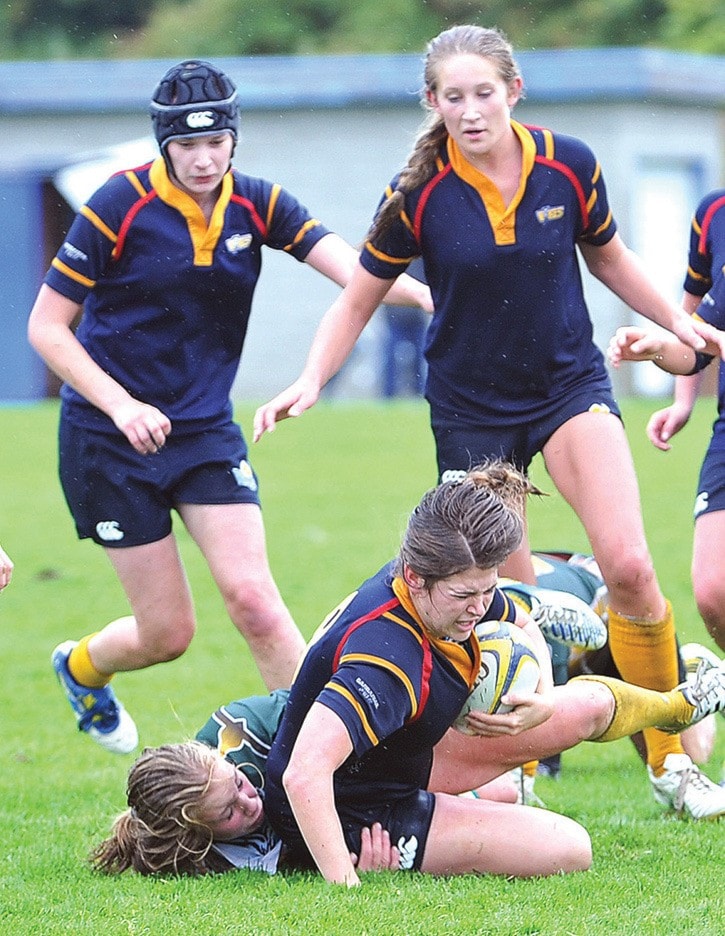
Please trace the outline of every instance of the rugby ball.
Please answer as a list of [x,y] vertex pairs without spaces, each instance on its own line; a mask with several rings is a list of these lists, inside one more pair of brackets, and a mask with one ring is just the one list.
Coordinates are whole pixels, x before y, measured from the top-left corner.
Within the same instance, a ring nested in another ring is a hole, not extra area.
[[454,725],[457,730],[467,734],[473,733],[466,726],[465,716],[471,711],[483,711],[489,713],[507,713],[512,707],[502,703],[500,698],[510,692],[525,693],[534,692],[539,682],[540,674],[538,659],[534,648],[520,627],[501,621],[487,621],[477,624],[474,630],[481,648],[481,664],[477,679]]

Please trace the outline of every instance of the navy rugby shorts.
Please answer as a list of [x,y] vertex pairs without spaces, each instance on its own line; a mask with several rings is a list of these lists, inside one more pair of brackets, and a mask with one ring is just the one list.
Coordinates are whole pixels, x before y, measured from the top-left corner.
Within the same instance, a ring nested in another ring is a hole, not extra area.
[[522,471],[527,471],[535,455],[539,453],[553,433],[571,418],[585,412],[598,410],[611,413],[621,419],[619,407],[610,392],[599,387],[576,394],[562,401],[551,413],[538,416],[524,424],[508,424],[503,416],[500,423],[490,425],[469,423],[461,424],[449,418],[439,421],[432,415],[431,424],[435,440],[438,464],[439,480],[447,480],[459,472],[463,472],[489,458],[501,458],[514,464]]
[[694,515],[695,519],[705,514],[725,510],[725,450],[709,448],[705,456],[700,472],[694,509]]
[[[353,853],[360,855],[361,830],[378,822],[388,831],[392,845],[398,848],[400,855],[400,870],[420,870],[435,805],[435,795],[425,790],[418,790],[394,801],[368,806],[353,807],[349,804],[337,805],[347,847]],[[287,861],[294,866],[302,868],[314,867],[314,863],[291,814],[285,810],[285,817],[277,816],[272,824],[285,843]]]
[[169,435],[163,448],[156,454],[140,455],[124,437],[91,430],[61,420],[59,435],[59,463],[61,484],[80,538],[89,538],[106,547],[128,547],[155,542],[170,534],[172,527],[171,511],[180,504],[206,504],[259,503],[257,478],[247,459],[247,446],[239,427],[233,423],[196,433]]

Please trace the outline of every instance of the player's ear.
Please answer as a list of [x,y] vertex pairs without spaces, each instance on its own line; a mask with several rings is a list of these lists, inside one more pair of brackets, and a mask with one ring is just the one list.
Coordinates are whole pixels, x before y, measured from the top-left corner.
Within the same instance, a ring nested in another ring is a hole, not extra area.
[[425,589],[426,585],[425,578],[419,575],[405,563],[403,569],[403,577],[405,582],[412,591],[419,592]]

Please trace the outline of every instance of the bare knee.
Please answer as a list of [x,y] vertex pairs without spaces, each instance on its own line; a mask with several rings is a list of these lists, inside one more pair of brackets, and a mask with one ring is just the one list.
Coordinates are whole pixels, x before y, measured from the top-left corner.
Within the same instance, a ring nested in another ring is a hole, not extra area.
[[633,547],[622,546],[613,554],[600,561],[609,591],[613,593],[635,595],[647,590],[655,579],[655,572],[652,560],[646,545],[642,543]]
[[146,666],[172,661],[180,657],[189,648],[195,629],[193,618],[188,620],[177,620],[170,626],[144,628],[140,636],[140,651],[146,661]]
[[590,870],[593,857],[591,839],[586,829],[578,823],[566,817],[559,817],[566,825],[559,830],[562,840],[562,850],[559,860],[559,867],[553,870],[565,873]]
[[274,582],[270,579],[255,582],[248,580],[238,581],[224,593],[224,599],[229,614],[233,622],[242,635],[250,642],[269,639],[281,620],[287,622],[291,620],[289,613]]

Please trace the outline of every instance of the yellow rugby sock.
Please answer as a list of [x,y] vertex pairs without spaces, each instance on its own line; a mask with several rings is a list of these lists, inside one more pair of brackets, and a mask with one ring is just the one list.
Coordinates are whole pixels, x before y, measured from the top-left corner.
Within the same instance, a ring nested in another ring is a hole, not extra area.
[[[678,657],[673,612],[668,600],[665,616],[659,621],[651,621],[623,615],[608,607],[609,643],[613,659],[622,679],[628,683],[661,692],[674,688],[678,682]],[[647,728],[642,732],[647,749],[647,761],[656,776],[662,774],[665,757],[671,753],[683,754],[684,750],[679,736],[665,733],[653,728]]]
[[[592,740],[598,742],[607,742],[630,736],[644,729],[652,730],[654,725],[665,725],[683,729],[689,725],[695,710],[680,691],[674,690],[662,692],[647,689],[610,677],[591,674],[575,677],[576,680],[596,681],[607,686],[615,699],[615,711],[609,726],[603,734]],[[661,736],[672,737],[665,732],[656,731]]]
[[88,648],[88,643],[95,634],[91,634],[82,638],[71,652],[68,659],[68,668],[71,676],[78,684],[91,688],[101,688],[109,683],[111,676],[99,672],[93,664],[91,660]]

